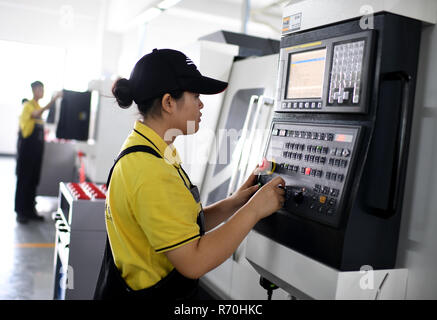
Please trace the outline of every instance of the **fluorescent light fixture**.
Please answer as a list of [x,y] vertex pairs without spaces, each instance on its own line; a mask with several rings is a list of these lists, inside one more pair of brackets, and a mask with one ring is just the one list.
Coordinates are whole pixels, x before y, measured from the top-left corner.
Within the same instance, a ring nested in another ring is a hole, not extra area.
[[163,0],[156,6],[160,9],[164,10],[168,9],[173,6],[180,2],[182,0]]

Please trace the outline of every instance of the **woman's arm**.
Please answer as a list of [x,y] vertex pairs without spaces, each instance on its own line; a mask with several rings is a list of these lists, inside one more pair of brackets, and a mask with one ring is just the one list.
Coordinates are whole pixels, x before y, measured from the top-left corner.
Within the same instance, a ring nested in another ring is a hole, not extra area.
[[206,231],[211,230],[221,223],[225,221],[244,205],[250,198],[258,189],[258,185],[253,185],[256,181],[256,168],[252,174],[248,178],[244,184],[231,196],[223,200],[217,202],[205,208],[204,207],[205,221],[205,227]]
[[166,256],[179,272],[186,277],[196,279],[215,268],[226,260],[238,247],[256,223],[261,219],[280,209],[285,201],[284,197],[285,191],[277,186],[281,185],[284,186],[285,182],[282,178],[278,176],[265,185],[240,209],[224,224],[194,241],[172,250],[165,252]]

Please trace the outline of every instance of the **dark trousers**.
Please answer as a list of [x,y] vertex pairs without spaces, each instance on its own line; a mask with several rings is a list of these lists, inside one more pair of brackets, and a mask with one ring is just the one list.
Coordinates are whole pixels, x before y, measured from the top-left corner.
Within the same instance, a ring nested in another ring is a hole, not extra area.
[[17,155],[16,174],[17,178],[16,182],[15,209],[18,216],[32,216],[35,212],[35,204],[36,190],[39,182],[44,148],[44,130],[42,125],[36,125],[31,135],[24,139],[20,131],[17,146]]

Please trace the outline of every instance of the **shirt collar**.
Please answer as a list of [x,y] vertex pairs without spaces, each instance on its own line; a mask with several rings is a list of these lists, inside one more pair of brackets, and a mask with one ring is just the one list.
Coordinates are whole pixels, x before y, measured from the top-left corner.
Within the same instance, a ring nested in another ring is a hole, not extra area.
[[[180,157],[176,149],[173,144],[168,144],[152,129],[140,121],[136,121],[134,128],[136,130],[149,139],[158,149],[158,151],[168,163],[173,165],[180,168],[181,161]],[[144,142],[148,142],[144,137],[140,136],[140,138],[144,140]],[[138,133],[133,133],[136,134]]]

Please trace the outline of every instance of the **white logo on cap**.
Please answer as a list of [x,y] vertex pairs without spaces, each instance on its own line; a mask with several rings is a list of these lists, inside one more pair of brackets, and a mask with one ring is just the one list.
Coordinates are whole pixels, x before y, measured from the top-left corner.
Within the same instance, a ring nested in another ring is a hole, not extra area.
[[187,57],[186,60],[187,65],[194,65],[194,64],[191,59]]

